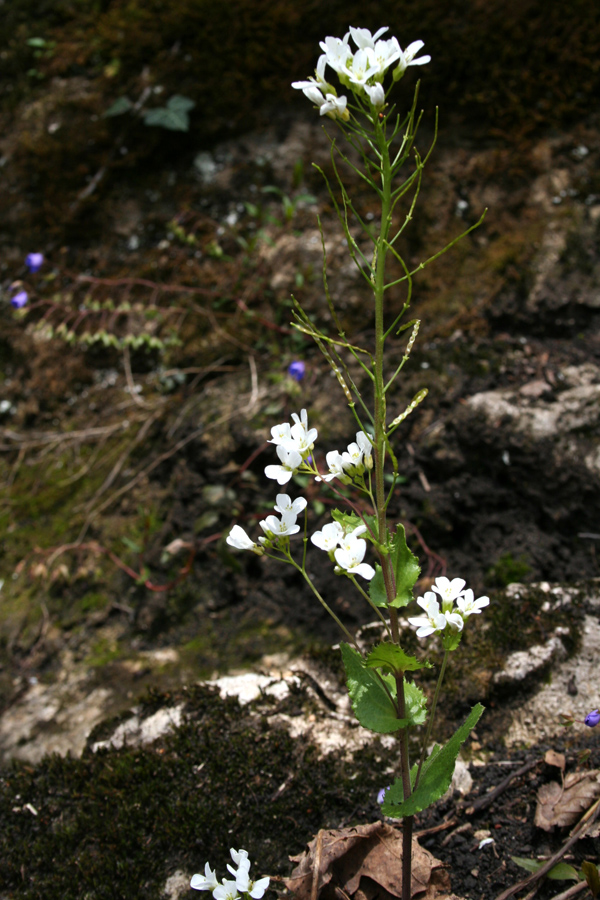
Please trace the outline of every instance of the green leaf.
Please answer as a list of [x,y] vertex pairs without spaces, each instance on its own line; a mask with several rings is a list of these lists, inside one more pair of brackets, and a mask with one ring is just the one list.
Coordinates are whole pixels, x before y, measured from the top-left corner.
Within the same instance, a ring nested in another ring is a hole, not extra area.
[[26,43],[29,46],[35,48],[42,49],[46,48],[47,44],[46,40],[40,37],[32,37],[27,40]]
[[427,715],[426,698],[422,689],[412,682],[405,682],[404,686],[405,700],[405,708],[407,717],[408,725],[413,726],[421,725],[426,721]]
[[476,704],[466,721],[442,748],[435,747],[421,769],[419,784],[408,799],[404,800],[401,780],[397,779],[386,794],[382,809],[384,815],[396,818],[413,815],[425,809],[442,797],[450,785],[455,766],[455,762],[461,746],[475,726],[484,710],[482,704]]
[[373,649],[366,658],[365,665],[370,668],[382,668],[394,674],[409,671],[415,671],[425,667],[430,669],[432,666],[428,661],[421,661],[414,657],[406,654],[398,645],[387,642],[383,642]]
[[332,511],[332,519],[341,525],[345,533],[351,532],[364,523],[359,516],[353,513],[349,513],[336,509]]
[[398,523],[392,543],[392,558],[396,587],[396,596],[390,605],[395,608],[405,607],[413,598],[412,590],[420,574],[421,570],[417,558],[407,546],[404,526]]
[[195,106],[195,102],[180,95],[174,95],[167,103],[166,107],[161,107],[149,110],[144,115],[144,124],[152,126],[158,126],[175,131],[188,131],[189,127],[189,120],[188,111]]
[[119,116],[132,109],[133,105],[129,99],[125,96],[122,96],[115,101],[103,114],[103,118]]
[[595,899],[600,892],[600,877],[597,866],[593,863],[588,861],[583,861],[581,866],[582,872],[591,891]]
[[376,573],[369,583],[369,596],[373,604],[378,607],[387,607],[387,596],[384,581],[382,567],[376,563],[375,568]]
[[[546,873],[546,877],[552,880],[570,880],[579,881],[580,879],[576,869],[572,866],[564,862],[559,862],[550,870]],[[511,856],[513,862],[531,873],[536,873],[546,862],[546,860],[538,860]]]
[[391,695],[395,699],[395,685],[393,677],[384,675],[379,677],[371,670],[365,667],[362,656],[348,644],[342,643],[340,647],[347,676],[347,685],[354,712],[361,725],[376,733],[383,734],[393,733],[409,724],[407,719],[401,720],[397,718],[394,699],[391,699],[382,682],[386,684]]

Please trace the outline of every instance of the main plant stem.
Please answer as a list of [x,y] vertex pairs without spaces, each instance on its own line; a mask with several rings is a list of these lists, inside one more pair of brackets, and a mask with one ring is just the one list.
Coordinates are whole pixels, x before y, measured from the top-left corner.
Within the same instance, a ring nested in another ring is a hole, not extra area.
[[[372,277],[375,303],[374,421],[375,431],[374,437],[375,489],[379,541],[382,545],[387,543],[387,522],[385,496],[384,471],[386,451],[386,409],[383,370],[385,339],[384,316],[385,267],[391,221],[392,199],[392,175],[389,149],[384,130],[376,118],[374,124],[377,144],[381,155],[381,215],[380,232],[376,247],[375,267]],[[412,837],[413,817],[409,816],[403,819],[403,855],[402,900],[411,900]],[[407,728],[402,728],[400,740],[400,759],[404,798],[408,798],[411,792],[410,777],[410,767]],[[382,570],[388,604],[392,603],[395,598],[395,587],[389,555],[381,555]],[[396,677],[398,718],[405,718],[404,675]],[[399,644],[398,612],[391,604],[389,608],[391,629],[394,642]]]

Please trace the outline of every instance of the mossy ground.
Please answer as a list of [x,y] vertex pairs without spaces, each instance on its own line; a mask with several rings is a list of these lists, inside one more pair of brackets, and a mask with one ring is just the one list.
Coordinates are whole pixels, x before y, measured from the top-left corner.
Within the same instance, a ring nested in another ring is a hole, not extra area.
[[222,700],[213,689],[199,687],[167,696],[155,692],[147,697],[148,709],[185,701],[186,723],[151,749],[129,749],[86,752],[80,760],[51,756],[35,768],[17,765],[4,773],[1,780],[0,875],[5,896],[19,900],[37,900],[57,894],[68,900],[112,898],[161,898],[166,878],[178,869],[191,873],[203,870],[206,861],[224,873],[230,846],[248,849],[256,873],[287,875],[287,854],[301,851],[308,835],[320,828],[372,818],[376,811],[375,797],[379,787],[382,750],[377,745],[358,754],[352,767],[334,756],[319,760],[315,749],[268,725],[268,717],[249,718],[235,700]]

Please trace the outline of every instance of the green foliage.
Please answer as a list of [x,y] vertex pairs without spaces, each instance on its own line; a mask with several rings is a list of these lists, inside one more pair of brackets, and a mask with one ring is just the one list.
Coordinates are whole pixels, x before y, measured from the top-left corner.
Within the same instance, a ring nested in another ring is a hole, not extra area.
[[[417,784],[409,798],[405,800],[401,779],[397,778],[386,794],[382,809],[383,814],[395,818],[400,818],[413,815],[427,808],[442,797],[450,785],[454,771],[456,759],[462,745],[475,726],[484,710],[482,704],[476,704],[466,721],[455,733],[443,747],[435,746],[430,755],[423,763]],[[418,767],[416,763],[411,772],[411,781],[414,785],[417,781]]]
[[487,572],[487,581],[491,584],[497,587],[505,587],[512,583],[519,582],[525,579],[531,573],[531,568],[526,558],[523,554],[515,558],[509,551],[498,558],[494,565],[489,568]]
[[371,580],[369,584],[369,596],[373,604],[378,607],[387,607],[387,595],[383,575],[383,571],[381,566],[378,562],[375,566],[375,575]]
[[421,661],[414,657],[406,654],[400,647],[395,644],[389,643],[381,643],[370,652],[366,658],[365,665],[369,668],[381,668],[393,674],[402,673],[409,671],[415,671],[425,667],[430,668],[432,667],[430,663],[426,661]]
[[347,644],[341,643],[341,652],[347,676],[347,685],[353,709],[361,725],[376,733],[383,734],[393,733],[408,724],[408,719],[398,719],[394,701],[395,691],[394,679],[389,676],[379,676],[365,666],[359,653]]
[[597,865],[586,860],[582,864],[582,874],[585,878],[589,888],[594,898],[598,897],[600,893],[600,876]]
[[168,130],[185,132],[189,130],[189,119],[188,112],[196,106],[195,101],[177,94],[171,97],[167,102],[166,106],[153,109],[145,112],[143,118],[144,123],[149,126],[157,126],[162,127]]
[[125,95],[119,98],[102,114],[104,118],[119,116],[129,111],[133,108],[133,104],[131,102]]
[[[343,661],[347,676],[347,685],[353,709],[361,725],[376,733],[383,734],[393,733],[401,728],[423,724],[426,717],[426,700],[422,690],[413,683],[404,682],[405,706],[406,718],[398,719],[396,700],[397,694],[395,677],[388,674],[376,674],[363,659],[359,653],[347,644],[341,643],[341,649]],[[406,660],[412,659],[403,655]]]
[[[579,881],[580,879],[577,871],[573,866],[561,861],[554,866],[545,876],[551,880],[570,880]],[[530,873],[536,873],[546,862],[546,860],[537,860],[511,856],[513,862]]]
[[407,546],[404,526],[398,523],[392,543],[392,562],[394,573],[396,589],[396,596],[390,605],[396,608],[407,606],[413,599],[412,590],[420,574],[421,570],[417,558]]

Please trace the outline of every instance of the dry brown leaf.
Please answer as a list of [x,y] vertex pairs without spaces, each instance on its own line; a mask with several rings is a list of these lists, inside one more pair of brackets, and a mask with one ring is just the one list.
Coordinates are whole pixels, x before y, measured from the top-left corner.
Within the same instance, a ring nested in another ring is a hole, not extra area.
[[535,825],[546,831],[550,831],[557,826],[562,827],[572,825],[592,804],[600,795],[600,774],[598,769],[583,773],[571,773],[565,780],[564,789],[556,782],[551,782],[542,786],[538,792],[538,801],[535,816]]
[[564,754],[555,751],[551,749],[546,752],[544,759],[547,764],[553,766],[557,767],[564,772],[566,761]]
[[[298,864],[289,878],[285,880],[286,886],[301,900],[338,900],[344,894],[358,900],[394,900],[402,895],[402,831],[381,821],[372,824],[337,830],[321,831],[309,844],[306,853],[290,859]],[[439,861],[413,838],[412,847],[413,860],[411,886],[411,895],[419,900],[440,900],[449,894],[449,877]]]

